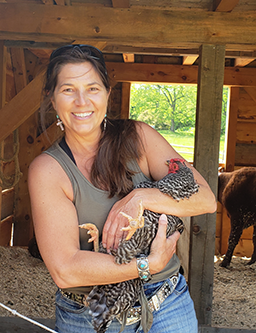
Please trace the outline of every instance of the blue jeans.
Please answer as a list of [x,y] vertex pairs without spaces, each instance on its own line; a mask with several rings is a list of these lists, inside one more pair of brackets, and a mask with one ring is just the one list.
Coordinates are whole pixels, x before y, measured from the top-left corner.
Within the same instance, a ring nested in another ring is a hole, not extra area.
[[[161,305],[159,310],[153,312],[153,318],[154,318],[152,326],[148,333],[198,333],[198,327],[193,302],[189,294],[188,288],[184,277],[180,274],[178,283],[175,289],[172,293]],[[62,333],[95,333],[92,325],[88,307],[85,306],[66,298],[58,291],[56,294],[56,324],[55,331]],[[159,282],[154,284],[146,284],[144,287],[146,296],[150,298],[163,282]],[[123,333],[144,333],[139,322],[125,327]],[[113,320],[106,333],[118,333],[121,327],[120,323],[116,320]]]

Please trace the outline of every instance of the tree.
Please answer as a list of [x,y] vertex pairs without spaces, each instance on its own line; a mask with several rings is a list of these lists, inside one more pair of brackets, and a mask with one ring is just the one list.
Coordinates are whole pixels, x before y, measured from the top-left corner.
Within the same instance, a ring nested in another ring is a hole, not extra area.
[[174,132],[177,129],[183,127],[194,127],[195,120],[196,100],[196,86],[170,85],[139,85],[132,85],[131,102],[131,106],[130,115],[132,119],[142,120],[153,126],[157,129],[169,129]]

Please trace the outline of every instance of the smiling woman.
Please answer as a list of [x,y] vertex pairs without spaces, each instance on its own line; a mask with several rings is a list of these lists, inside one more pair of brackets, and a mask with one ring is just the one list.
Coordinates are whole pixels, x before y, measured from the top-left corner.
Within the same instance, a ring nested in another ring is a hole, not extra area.
[[[157,131],[144,123],[131,120],[111,120],[106,117],[110,87],[103,56],[99,50],[87,45],[69,45],[57,49],[52,53],[47,71],[41,114],[43,118],[45,113],[54,108],[57,118],[57,124],[65,129],[63,139],[56,143],[32,162],[29,169],[29,187],[35,233],[41,255],[54,281],[59,288],[56,297],[56,330],[63,333],[94,332],[86,298],[95,285],[112,285],[111,290],[118,290],[118,283],[136,279],[143,297],[141,298],[141,320],[126,322],[126,313],[121,313],[123,320],[121,325],[115,316],[98,328],[98,332],[116,333],[123,329],[126,333],[145,332],[168,332],[197,333],[197,322],[192,301],[184,278],[178,274],[180,264],[175,252],[176,243],[180,233],[176,231],[170,236],[166,237],[167,222],[165,216],[160,217],[157,233],[151,244],[150,253],[143,253],[147,267],[141,275],[141,258],[133,258],[129,263],[121,265],[116,264],[114,256],[107,253],[118,249],[119,244],[126,236],[126,229],[128,222],[125,216],[137,216],[145,210],[179,216],[191,216],[215,211],[216,206],[215,199],[208,185],[200,174],[186,162],[183,164],[192,170],[191,174],[199,186],[199,191],[189,199],[177,201],[155,188],[135,187],[142,181],[160,181],[168,172],[167,160],[182,158]],[[78,227],[88,223],[98,229],[102,241],[103,253],[93,251],[92,243],[88,242],[90,236],[87,231]],[[160,290],[162,295],[166,291],[163,301],[152,316],[149,300]],[[146,274],[152,277],[152,281],[143,280]],[[133,304],[128,308],[134,312]]]

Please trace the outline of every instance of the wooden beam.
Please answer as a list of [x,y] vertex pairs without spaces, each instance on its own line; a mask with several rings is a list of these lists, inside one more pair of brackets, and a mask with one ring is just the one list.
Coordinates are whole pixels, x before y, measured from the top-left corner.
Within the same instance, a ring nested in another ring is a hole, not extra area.
[[193,63],[197,60],[198,56],[199,55],[194,55],[196,56],[183,56],[183,65],[193,65]]
[[[110,78],[114,81],[121,82],[126,82],[157,83],[166,83],[189,84],[197,84],[198,66],[192,66],[157,64],[133,63],[121,63],[107,62],[106,64]],[[238,68],[228,67],[225,68],[224,85],[231,86],[245,86],[252,87],[256,86],[256,68]]]
[[129,8],[130,6],[130,0],[112,0],[112,6],[116,8]]
[[[195,141],[194,166],[202,175],[207,181],[215,195],[217,194],[217,183],[219,160],[219,147],[221,123],[222,99],[225,59],[225,47],[217,45],[209,45],[205,44],[200,48],[198,80],[198,86]],[[192,225],[191,244],[190,259],[189,282],[191,295],[194,302],[198,320],[200,324],[211,325],[212,300],[214,261],[216,213],[212,214],[206,214],[192,217]]]
[[123,119],[127,119],[129,118],[130,102],[130,96],[131,84],[129,83],[124,83],[126,82],[122,83],[122,90],[121,109],[120,118]]
[[134,54],[123,54],[123,58],[125,63],[129,62],[130,63],[134,63],[135,59],[135,58]]
[[0,108],[1,108],[5,105],[6,93],[6,70],[7,54],[7,50],[4,44],[4,41],[0,40]]
[[[248,47],[255,51],[256,39],[256,12],[251,11],[249,16],[247,12],[239,12],[223,13],[206,11],[204,12],[162,9],[134,8],[119,8],[91,6],[50,6],[28,3],[9,3],[0,5],[0,38],[8,40],[26,40],[38,42],[61,42],[66,43],[72,40],[82,40],[86,38],[88,42],[95,41],[106,41],[110,43],[133,45],[139,47],[143,46],[152,47],[163,47],[196,48],[205,43],[234,45],[233,50],[239,45],[244,49]],[[152,23],[157,20],[156,28],[152,30]]]
[[48,5],[53,5],[54,4],[53,0],[41,0],[43,4]]
[[235,161],[236,142],[237,128],[237,118],[238,114],[239,98],[239,92],[240,88],[238,87],[234,87],[230,89],[229,104],[228,120],[227,137],[226,158],[226,168],[225,168],[227,172],[231,172],[234,171]]
[[65,0],[55,0],[56,4],[59,5],[65,6],[66,5]]
[[42,85],[44,72],[42,72],[31,82],[18,94],[6,105],[0,110],[0,142],[4,140],[4,139],[24,122],[31,115],[39,108],[41,95]]
[[[33,235],[33,227],[31,213],[30,201],[28,191],[28,168],[34,157],[34,150],[32,144],[36,137],[37,129],[37,120],[35,115],[31,115],[16,131],[19,131],[19,161],[18,159],[19,166],[22,176],[19,182],[15,187],[15,222],[13,234],[13,246],[27,246],[29,241]],[[12,62],[12,66],[14,69],[14,80],[16,91],[18,94],[27,86],[27,74],[25,61],[24,50],[20,48],[11,48]]]
[[12,66],[13,70],[15,83],[16,93],[19,93],[27,84],[26,69],[23,49],[19,48],[13,48],[10,50],[11,54],[12,62]]
[[[4,44],[4,40],[1,40],[0,43],[0,108],[1,108],[5,105],[6,95],[6,70],[7,54],[7,50]],[[0,158],[4,158],[4,143],[0,141]],[[2,192],[1,181],[0,183],[0,215],[1,217],[2,205]],[[0,171],[3,172],[3,163],[0,159]],[[0,111],[0,117],[1,115],[1,109]]]
[[235,67],[243,67],[247,65],[255,60],[255,58],[236,58],[235,61]]
[[236,6],[239,2],[239,0],[214,0],[213,3],[213,9],[214,11],[225,12],[231,12]]

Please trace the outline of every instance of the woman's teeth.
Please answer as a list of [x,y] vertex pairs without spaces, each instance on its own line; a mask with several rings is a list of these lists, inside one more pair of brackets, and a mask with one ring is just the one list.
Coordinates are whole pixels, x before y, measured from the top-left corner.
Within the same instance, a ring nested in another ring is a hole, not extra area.
[[79,117],[83,117],[84,118],[89,116],[93,113],[91,112],[85,112],[83,113],[72,113],[76,116]]

